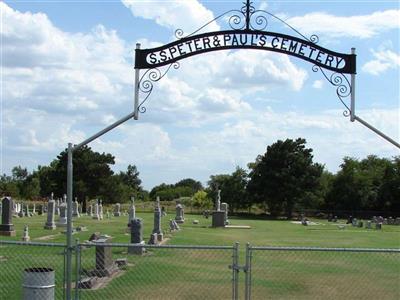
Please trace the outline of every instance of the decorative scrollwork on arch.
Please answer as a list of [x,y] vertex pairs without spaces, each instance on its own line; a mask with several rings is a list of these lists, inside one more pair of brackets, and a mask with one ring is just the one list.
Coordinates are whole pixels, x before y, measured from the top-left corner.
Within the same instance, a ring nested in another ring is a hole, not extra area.
[[171,68],[176,69],[178,69],[180,66],[179,62],[174,62],[169,65],[165,68],[161,69],[162,68],[155,68],[146,70],[139,80],[138,85],[139,93],[144,94],[144,98],[140,103],[138,107],[140,113],[145,113],[146,111],[146,107],[142,105],[147,101],[147,100],[152,92],[154,87],[154,83],[157,82],[165,76]]
[[319,66],[313,65],[312,70],[313,72],[317,72],[320,71],[326,79],[332,86],[336,87],[336,92],[337,96],[343,105],[344,105],[345,109],[342,114],[346,117],[349,117],[351,113],[351,109],[349,107],[346,103],[346,99],[351,96],[352,91],[352,87],[350,82],[346,76],[342,73],[333,72],[332,74],[328,75],[327,75],[325,70]]
[[236,9],[230,10],[223,13],[219,15],[196,30],[189,34],[185,35],[183,29],[177,29],[175,32],[175,36],[178,40],[184,38],[189,37],[199,32],[206,27],[220,19],[225,19],[229,27],[233,30],[247,30],[264,31],[269,25],[268,18],[272,18],[282,23],[293,31],[302,38],[315,44],[319,43],[319,38],[315,33],[308,37],[304,35],[281,18],[265,10],[259,9],[255,9],[252,1],[248,0],[245,2],[243,2],[243,6],[240,10]]

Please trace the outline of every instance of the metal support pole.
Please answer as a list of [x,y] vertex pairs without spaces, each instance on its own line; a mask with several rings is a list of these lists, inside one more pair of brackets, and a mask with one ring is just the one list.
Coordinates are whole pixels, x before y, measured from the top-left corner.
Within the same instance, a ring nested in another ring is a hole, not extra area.
[[[355,121],[355,86],[356,88],[355,78],[356,74],[352,72],[351,77],[351,100],[350,117],[350,121],[353,122]],[[351,48],[351,54],[355,55],[355,48]]]
[[132,112],[119,120],[110,125],[92,136],[80,143],[74,146],[73,150],[76,150],[85,145],[89,143],[99,137],[118,126],[130,119],[134,117],[134,112]]
[[[135,70],[135,74],[134,93],[134,119],[137,120],[138,120],[139,114],[139,81],[140,69],[136,68]],[[138,43],[136,45],[136,50],[139,50],[141,45],[142,44]],[[136,60],[136,55],[135,58]]]
[[67,175],[67,244],[66,275],[67,279],[66,286],[66,296],[67,300],[71,300],[72,288],[72,249],[73,251],[72,244],[72,209],[73,187],[73,148],[72,143],[68,143],[68,152]]
[[383,133],[368,123],[362,119],[355,115],[354,117],[356,121],[360,122],[360,123],[376,133],[376,134],[380,135],[380,136],[394,145],[398,148],[400,149],[400,144]]

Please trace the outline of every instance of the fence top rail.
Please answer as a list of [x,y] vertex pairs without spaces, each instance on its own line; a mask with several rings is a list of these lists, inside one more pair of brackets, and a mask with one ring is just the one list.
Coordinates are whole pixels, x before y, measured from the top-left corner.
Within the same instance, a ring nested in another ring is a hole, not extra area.
[[321,252],[325,251],[330,252],[328,251],[335,252],[365,252],[386,253],[400,253],[400,249],[396,249],[374,248],[333,248],[311,247],[290,247],[268,246],[249,246],[250,251],[251,250],[260,250],[283,251],[321,251]]
[[53,243],[35,242],[16,241],[12,241],[0,240],[0,244],[13,245],[33,246],[41,246],[60,247],[66,247],[66,245],[62,243]]
[[152,245],[148,244],[120,243],[104,243],[89,242],[85,243],[79,243],[79,246],[92,247],[98,246],[107,247],[139,247],[163,249],[186,249],[205,250],[209,249],[210,250],[233,250],[235,246],[226,246],[204,245]]

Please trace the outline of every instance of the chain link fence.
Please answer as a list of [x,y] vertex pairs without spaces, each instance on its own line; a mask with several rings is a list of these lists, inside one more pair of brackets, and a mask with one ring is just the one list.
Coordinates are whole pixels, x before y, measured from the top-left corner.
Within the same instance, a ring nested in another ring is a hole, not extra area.
[[400,250],[390,249],[364,249],[312,248],[280,247],[254,247],[248,246],[247,254],[250,265],[247,275],[248,289],[246,289],[246,299],[369,299],[373,300],[380,299],[400,299]]
[[[89,243],[74,245],[74,257],[72,293],[74,299],[249,299],[400,299],[400,249],[362,249],[278,247],[254,247],[249,245],[240,252],[237,244],[230,246],[190,246]],[[66,248],[64,244],[8,241],[0,241],[0,299],[31,299],[30,294],[52,292],[55,299],[65,299],[65,266]],[[32,270],[36,279],[32,280]],[[49,283],[49,273],[53,276]]]
[[12,241],[4,241],[0,240],[0,299],[5,299],[9,300],[14,299],[28,299],[33,297],[29,295],[35,295],[42,299],[46,294],[54,295],[52,299],[65,299],[65,273],[65,252],[66,248],[64,244],[44,243],[32,243]]
[[130,244],[81,244],[78,248],[79,263],[80,267],[77,271],[76,290],[76,296],[80,299],[208,299],[231,299],[234,287],[232,276],[233,270],[229,267],[233,262],[236,251],[235,247],[215,246],[162,246]]

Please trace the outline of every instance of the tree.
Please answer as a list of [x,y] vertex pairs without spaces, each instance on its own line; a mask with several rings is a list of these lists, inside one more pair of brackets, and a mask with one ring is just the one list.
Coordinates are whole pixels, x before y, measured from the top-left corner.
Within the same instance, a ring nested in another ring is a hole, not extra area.
[[[339,171],[334,178],[330,192],[327,195],[327,201],[331,209],[348,210],[379,210],[384,209],[384,200],[380,200],[379,192],[385,181],[385,174],[390,173],[391,164],[390,160],[371,155],[360,161],[356,159],[348,157],[344,158]],[[386,178],[386,181],[390,179]]]
[[248,164],[251,171],[249,175],[250,179],[247,188],[249,195],[254,202],[263,203],[267,205],[269,210],[272,215],[277,215],[283,210],[290,219],[295,205],[302,202],[309,192],[313,192],[318,186],[320,177],[323,170],[323,166],[313,162],[312,149],[304,147],[306,143],[305,139],[299,138],[294,141],[290,139],[283,141],[279,140],[275,143],[267,147],[267,151],[263,156],[259,155],[254,163]]
[[17,182],[10,176],[5,175],[7,174],[3,174],[0,178],[0,192],[1,196],[10,196],[14,198],[19,197],[19,190],[17,184]]
[[396,156],[398,157],[394,157],[390,165],[386,166],[383,177],[382,184],[379,189],[378,193],[379,205],[380,208],[394,212],[400,212],[400,156]]
[[[87,196],[91,198],[102,196],[109,196],[108,192],[110,191],[110,185],[115,185],[115,180],[110,178],[113,174],[113,172],[109,166],[115,164],[114,157],[110,154],[94,152],[89,146],[84,146],[73,152],[73,170],[74,174],[73,181],[73,190],[78,199],[83,199]],[[65,150],[57,156],[56,162],[52,163],[53,169],[50,173],[50,179],[54,184],[54,192],[56,196],[60,197],[67,192],[66,182],[67,176],[67,150]],[[107,203],[109,200],[105,197],[103,200]]]
[[250,206],[247,195],[246,190],[247,180],[248,176],[245,170],[237,166],[235,171],[231,174],[212,175],[208,183],[209,187],[209,196],[215,201],[217,194],[217,190],[220,189],[221,191],[221,200],[229,204],[229,210],[232,212],[239,208],[246,208]]
[[120,172],[119,176],[124,184],[128,186],[132,189],[136,191],[140,191],[142,190],[141,183],[142,182],[139,178],[139,173],[136,166],[135,165],[131,165],[129,164],[126,172]]
[[212,208],[213,203],[212,202],[205,191],[201,190],[199,190],[199,191],[195,193],[192,199],[193,206],[196,208],[208,209]]

